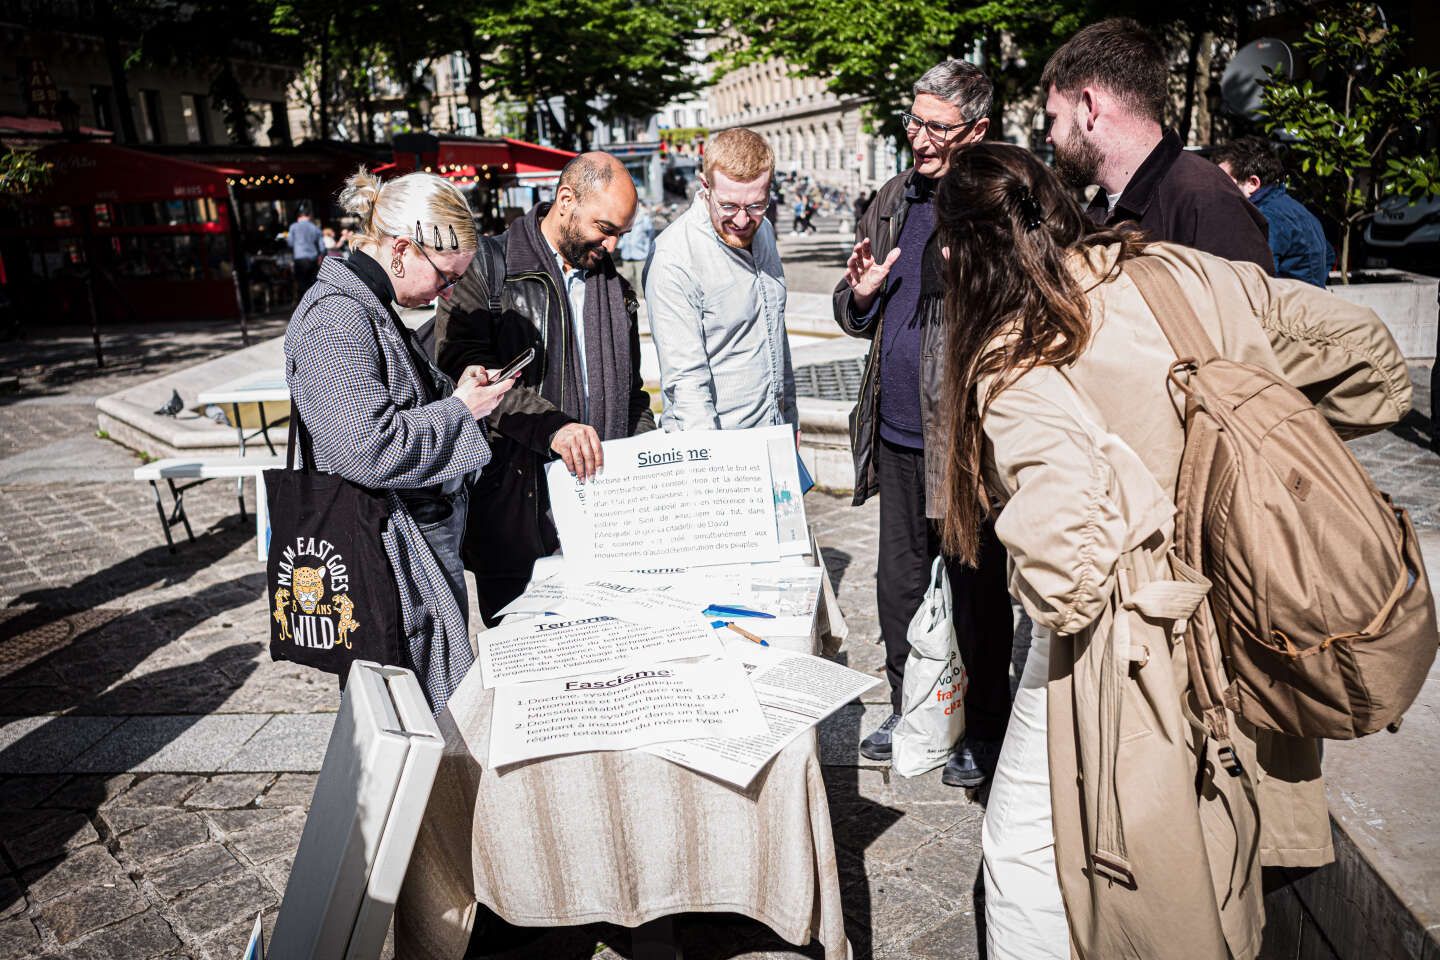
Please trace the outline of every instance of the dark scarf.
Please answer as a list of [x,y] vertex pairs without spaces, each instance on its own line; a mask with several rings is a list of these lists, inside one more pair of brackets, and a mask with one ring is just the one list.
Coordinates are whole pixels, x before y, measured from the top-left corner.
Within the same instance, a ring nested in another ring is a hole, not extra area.
[[[583,324],[585,332],[586,366],[589,376],[589,423],[605,441],[630,435],[629,402],[633,375],[629,317],[619,276],[608,254],[586,278]],[[542,395],[575,420],[585,422],[580,365],[574,361],[577,347],[564,280],[551,249],[538,226],[552,205],[542,202],[521,219],[522,229],[512,231],[507,256],[507,273],[543,270],[551,276],[560,300],[560,309],[547,316],[550,348]],[[552,345],[562,341],[567,362],[562,366]]]

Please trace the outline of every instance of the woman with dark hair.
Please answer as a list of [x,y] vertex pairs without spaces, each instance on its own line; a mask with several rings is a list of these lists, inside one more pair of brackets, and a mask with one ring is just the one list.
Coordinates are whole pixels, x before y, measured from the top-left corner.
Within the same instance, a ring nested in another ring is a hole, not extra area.
[[1146,244],[1133,231],[1095,226],[1047,167],[1019,147],[987,142],[958,153],[938,192],[936,211],[946,258],[947,408],[953,416],[942,531],[946,552],[975,563],[980,525],[993,503],[1003,503],[994,528],[1012,557],[1012,587],[1036,625],[988,804],[983,835],[988,956],[998,958],[1134,958],[1253,957],[1259,950],[1263,917],[1259,865],[1317,866],[1332,858],[1316,743],[1257,732],[1231,719],[1245,774],[1225,774],[1192,706],[1184,647],[1173,640],[1176,621],[1149,615],[1130,599],[1148,583],[1170,580],[1176,480],[1184,438],[1181,403],[1166,386],[1175,355],[1135,282],[1137,260],[1174,277],[1222,355],[1281,372],[1348,435],[1383,428],[1408,410],[1410,386],[1400,351],[1375,315],[1299,282],[1271,280],[1261,269],[1170,244]]

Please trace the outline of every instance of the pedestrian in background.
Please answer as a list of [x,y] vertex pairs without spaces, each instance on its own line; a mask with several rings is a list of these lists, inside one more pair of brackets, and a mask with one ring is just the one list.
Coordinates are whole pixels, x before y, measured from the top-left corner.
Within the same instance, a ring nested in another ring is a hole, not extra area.
[[637,203],[634,224],[621,238],[617,246],[618,266],[620,272],[637,295],[643,295],[643,275],[652,250],[653,220],[649,209],[642,201]]
[[[856,506],[878,493],[880,502],[876,597],[893,713],[861,743],[861,754],[874,761],[891,759],[893,730],[899,719],[909,623],[922,599],[940,543],[936,521],[943,516],[942,486],[950,443],[942,397],[944,344],[942,262],[934,231],[933,191],[956,154],[985,138],[993,90],[985,74],[969,62],[951,58],[930,69],[913,85],[914,103],[902,116],[916,164],[883,185],[859,222],[846,274],[834,291],[835,320],[846,334],[873,340],[851,428]],[[957,641],[970,681],[964,704],[966,732],[941,774],[945,784],[967,787],[981,786],[998,757],[1009,714],[1009,672],[1013,625],[1004,552],[989,525],[982,529],[978,568],[947,558]]]
[[314,221],[308,204],[302,203],[299,207],[296,221],[288,229],[285,239],[291,250],[298,300],[316,280],[320,261],[327,253],[321,228]]
[[1268,224],[1268,242],[1275,260],[1276,276],[1296,279],[1324,288],[1335,254],[1327,240],[1319,219],[1286,191],[1284,168],[1271,143],[1262,137],[1247,136],[1222,144],[1211,152],[1210,159],[1238,186],[1241,191],[1264,216]]
[[786,284],[773,226],[766,217],[775,155],[761,136],[742,127],[721,131],[707,143],[700,191],[690,209],[658,237],[646,280],[651,334],[661,364],[662,426],[665,430],[749,428],[787,423],[798,427],[794,376],[785,322]]
[[[1136,260],[1172,276],[1222,356],[1280,373],[1282,362],[1271,340],[1283,343],[1285,374],[1350,434],[1385,428],[1409,409],[1409,384],[1398,348],[1375,313],[1301,283],[1271,280],[1261,269],[1164,242],[1143,246],[1136,231],[1094,225],[1048,167],[1019,146],[984,144],[958,153],[938,191],[937,214],[946,255],[946,428],[951,435],[942,525],[946,551],[980,564],[983,520],[996,497],[1004,502],[994,526],[1014,563],[1013,586],[1037,626],[986,807],[982,836],[987,954],[993,960],[1169,960],[1257,956],[1264,918],[1260,866],[1317,867],[1334,858],[1316,741],[1273,734],[1229,718],[1243,771],[1225,773],[1214,741],[1196,733],[1184,644],[1173,641],[1174,620],[1210,625],[1214,616],[1141,614],[1129,601],[1170,580],[1177,480],[1185,435],[1168,379],[1176,354],[1134,280]],[[1106,661],[1121,657],[1120,689],[1107,688]],[[1220,650],[1213,627],[1195,641]],[[1102,720],[1109,700],[1115,727]]]
[[1231,181],[1212,164],[1184,149],[1177,134],[1163,126],[1170,73],[1169,61],[1162,46],[1135,21],[1116,17],[1085,27],[1057,50],[1044,67],[1041,82],[1057,174],[1077,189],[1100,185],[1087,211],[1098,223],[1136,222],[1150,240],[1176,242],[1232,260],[1254,262],[1273,275],[1274,263],[1266,237],[1266,219],[1248,202]]
[[441,177],[416,172],[385,182],[362,170],[348,180],[339,203],[360,222],[350,258],[327,258],[318,266],[318,277],[297,306],[285,334],[286,377],[299,426],[300,456],[313,451],[313,467],[386,494],[390,512],[385,545],[410,633],[402,644],[433,708],[438,711],[473,662],[467,627],[468,600],[460,555],[471,482],[492,456],[481,420],[492,412],[513,381],[490,384],[490,372],[478,366],[463,370],[455,383],[433,366],[417,346],[394,307],[420,307],[448,294],[476,253],[477,239],[469,208],[457,189]]

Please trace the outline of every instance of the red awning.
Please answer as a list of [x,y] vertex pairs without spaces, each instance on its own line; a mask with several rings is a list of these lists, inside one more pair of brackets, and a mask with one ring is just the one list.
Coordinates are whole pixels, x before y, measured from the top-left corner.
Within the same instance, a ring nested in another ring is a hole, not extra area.
[[[39,140],[47,140],[59,138],[62,134],[62,126],[58,121],[37,117],[7,115],[0,117],[0,139],[20,139],[35,138]],[[89,127],[79,126],[78,133],[87,137],[106,140],[112,139],[114,135],[112,131]]]
[[441,141],[437,161],[441,168],[464,166],[515,174],[559,171],[576,153],[509,138],[489,142]]
[[68,143],[49,146],[38,151],[38,157],[52,163],[52,184],[36,198],[50,204],[81,204],[101,202],[137,202],[202,197],[225,197],[227,193],[226,177],[239,174],[237,170],[211,166],[100,143]]

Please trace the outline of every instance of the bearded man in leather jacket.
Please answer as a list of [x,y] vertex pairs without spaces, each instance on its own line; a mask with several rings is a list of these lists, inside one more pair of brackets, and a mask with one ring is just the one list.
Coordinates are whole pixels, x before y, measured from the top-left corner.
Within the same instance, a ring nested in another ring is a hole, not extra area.
[[556,456],[578,478],[586,481],[603,466],[602,442],[652,430],[656,425],[641,373],[636,293],[617,271],[612,258],[619,239],[632,226],[638,200],[633,181],[619,159],[597,152],[577,155],[563,168],[553,203],[541,203],[511,225],[499,238],[482,238],[481,249],[449,300],[440,303],[435,322],[436,360],[451,377],[474,363],[497,369],[533,346],[537,355],[489,418],[493,458],[471,494],[469,522],[463,552],[466,567],[476,575],[478,607],[487,625],[494,624],[497,612],[522,592],[537,558],[553,553],[559,545],[549,506],[543,467]]

